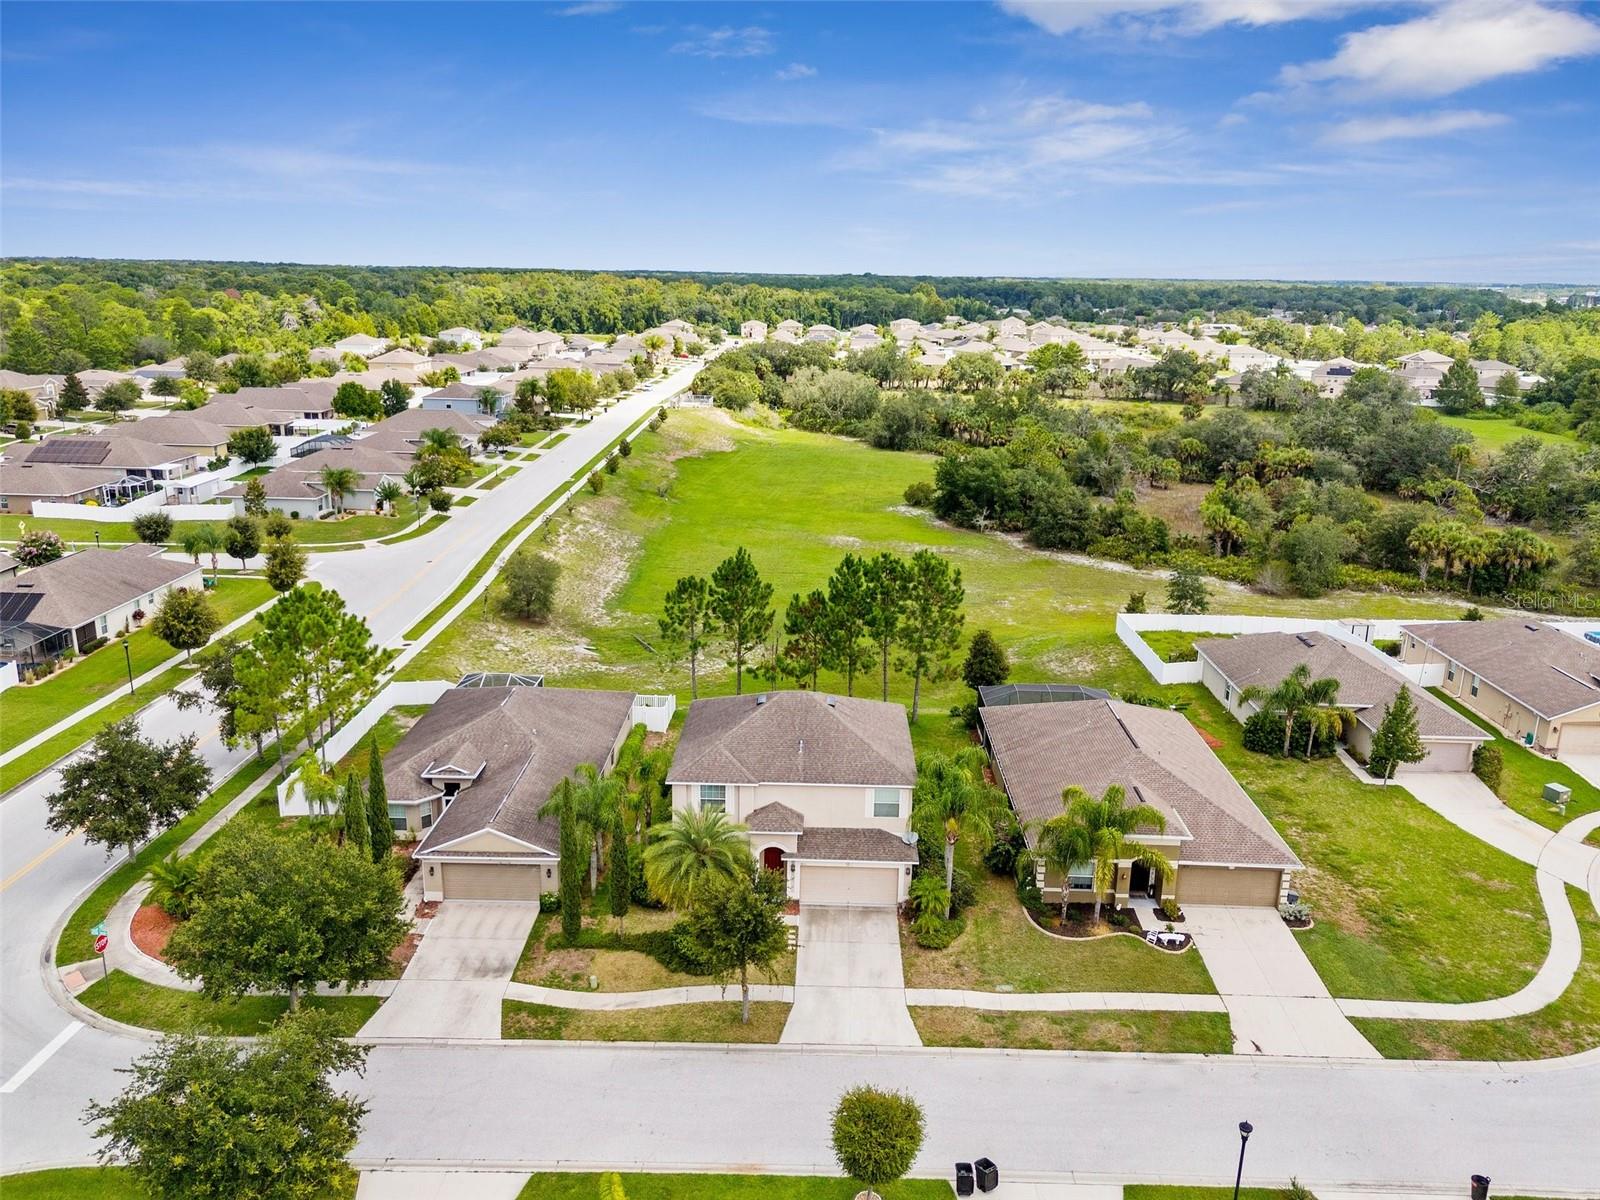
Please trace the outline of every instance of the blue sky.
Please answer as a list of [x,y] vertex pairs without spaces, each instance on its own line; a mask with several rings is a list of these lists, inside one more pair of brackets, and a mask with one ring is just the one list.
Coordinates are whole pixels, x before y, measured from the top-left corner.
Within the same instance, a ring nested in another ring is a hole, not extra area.
[[12,4],[0,5],[0,250],[6,254],[216,258],[355,263],[880,273],[1339,278],[1594,282],[1600,271],[1600,6],[1521,0],[1364,3],[1357,0],[1007,0],[997,3],[758,4],[569,3],[550,4]]

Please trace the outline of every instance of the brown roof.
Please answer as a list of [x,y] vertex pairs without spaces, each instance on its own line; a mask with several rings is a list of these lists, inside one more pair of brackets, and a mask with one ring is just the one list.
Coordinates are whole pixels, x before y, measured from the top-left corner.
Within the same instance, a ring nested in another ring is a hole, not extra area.
[[[410,457],[360,443],[343,446],[332,446],[294,460],[260,477],[268,497],[289,499],[324,495],[327,490],[321,482],[321,470],[330,467],[348,467],[359,472],[357,490],[373,490],[386,477],[401,480],[410,467]],[[225,497],[245,496],[246,480],[219,493]]]
[[691,706],[669,771],[669,782],[755,783],[800,783],[879,786],[914,786],[917,776],[905,710],[901,705],[807,691],[782,691],[696,700]]
[[1061,814],[1063,789],[1074,784],[1099,797],[1111,783],[1123,786],[1129,803],[1147,803],[1167,817],[1166,834],[1184,839],[1175,857],[1178,862],[1299,868],[1295,855],[1190,723],[1180,713],[1108,700],[1087,700],[978,709],[1002,784],[1020,818],[1029,824]]
[[136,544],[116,549],[85,549],[12,577],[0,579],[0,595],[12,596],[39,597],[26,614],[28,622],[59,628],[75,628],[143,595],[193,575],[198,580],[201,570],[192,563],[164,559],[160,547]]
[[231,431],[225,427],[188,414],[170,414],[121,423],[117,429],[120,436],[170,446],[221,446],[226,444]]
[[744,823],[751,832],[784,833],[797,833],[806,829],[803,815],[791,808],[778,802],[774,801],[752,811]]
[[451,765],[475,781],[463,788],[423,839],[418,852],[439,851],[448,843],[490,829],[555,854],[560,833],[556,820],[538,816],[557,784],[585,762],[604,768],[614,746],[629,725],[633,696],[631,692],[514,686],[496,688],[459,688],[446,692],[385,757],[385,782],[391,800],[414,800],[437,794],[439,786],[424,779],[424,772],[447,779]]
[[75,496],[93,490],[101,485],[115,483],[124,477],[125,471],[97,466],[78,466],[48,463],[14,462],[0,462],[0,495],[36,497]]
[[1376,654],[1325,634],[1268,632],[1227,639],[1197,639],[1194,647],[1239,689],[1255,686],[1271,689],[1284,679],[1297,664],[1306,663],[1313,679],[1336,678],[1340,684],[1336,704],[1352,710],[1358,723],[1375,732],[1386,708],[1404,686],[1408,686],[1417,704],[1419,733],[1426,739],[1488,741],[1489,735],[1399,672]]
[[1600,703],[1600,648],[1542,622],[1511,618],[1488,621],[1465,621],[1404,625],[1402,629],[1548,720]]
[[915,863],[918,859],[916,847],[892,832],[880,828],[826,827],[805,830],[797,840],[795,853],[789,857],[800,859],[853,862]]

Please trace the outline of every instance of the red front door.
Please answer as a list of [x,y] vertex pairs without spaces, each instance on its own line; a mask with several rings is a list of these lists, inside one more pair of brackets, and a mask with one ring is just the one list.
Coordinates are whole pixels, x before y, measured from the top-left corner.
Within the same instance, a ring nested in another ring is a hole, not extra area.
[[771,871],[779,871],[783,869],[784,859],[784,851],[777,847],[767,847],[762,854],[762,865],[764,869]]

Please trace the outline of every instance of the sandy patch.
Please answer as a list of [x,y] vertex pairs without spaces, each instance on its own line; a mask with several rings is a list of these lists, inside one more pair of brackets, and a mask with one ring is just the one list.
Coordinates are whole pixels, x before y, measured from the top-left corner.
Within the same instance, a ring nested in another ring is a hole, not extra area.
[[132,921],[131,934],[135,946],[147,956],[163,961],[165,947],[179,921],[154,904],[145,904],[138,909]]

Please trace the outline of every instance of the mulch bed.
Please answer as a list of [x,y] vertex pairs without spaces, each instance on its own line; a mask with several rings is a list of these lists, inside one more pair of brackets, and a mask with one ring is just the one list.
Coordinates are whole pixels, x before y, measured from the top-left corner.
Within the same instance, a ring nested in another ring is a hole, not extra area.
[[132,921],[131,934],[135,946],[147,956],[163,961],[165,946],[179,922],[155,904],[146,904],[138,909]]
[[1191,723],[1206,745],[1210,748],[1214,750],[1221,748],[1224,743],[1204,728],[1192,722]]
[[396,974],[402,973],[415,954],[420,944],[422,934],[415,932],[409,932],[403,939],[390,953],[390,961],[396,969]]
[[420,900],[414,911],[414,917],[420,919],[430,919],[435,916],[441,901]]

